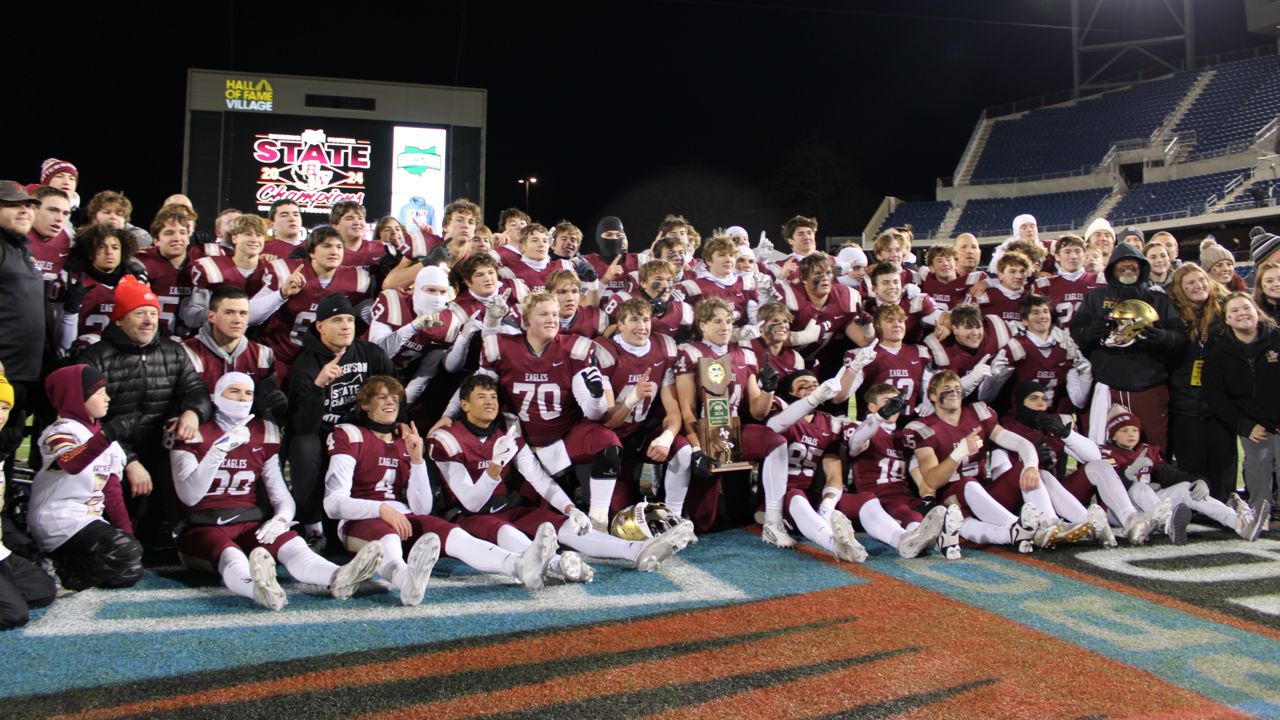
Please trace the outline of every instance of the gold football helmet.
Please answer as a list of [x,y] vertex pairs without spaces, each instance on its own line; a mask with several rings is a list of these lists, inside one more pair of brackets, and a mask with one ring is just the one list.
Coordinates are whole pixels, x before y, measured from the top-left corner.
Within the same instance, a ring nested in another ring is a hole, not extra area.
[[615,515],[610,524],[610,534],[628,541],[645,541],[658,536],[679,524],[683,520],[673,513],[663,504],[643,501],[632,506],[622,509]]
[[1109,347],[1129,347],[1147,331],[1158,323],[1159,317],[1154,308],[1147,302],[1135,298],[1117,302],[1110,311],[1107,320],[1110,331],[1104,343]]

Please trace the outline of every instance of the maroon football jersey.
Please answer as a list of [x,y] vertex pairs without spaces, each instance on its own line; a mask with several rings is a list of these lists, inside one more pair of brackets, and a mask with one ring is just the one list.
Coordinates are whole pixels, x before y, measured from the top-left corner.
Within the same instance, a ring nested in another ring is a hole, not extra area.
[[99,283],[87,274],[81,274],[81,280],[84,284],[86,290],[81,306],[77,328],[77,336],[92,334],[100,335],[112,323],[111,316],[114,306],[114,286]]
[[1158,447],[1141,442],[1130,451],[1111,443],[1106,443],[1100,447],[1100,452],[1104,460],[1113,465],[1120,478],[1128,485],[1132,484],[1125,474],[1126,469],[1134,462],[1144,455],[1150,459],[1152,464],[1138,472],[1138,482],[1150,482],[1154,471],[1164,464]]
[[931,334],[925,338],[924,344],[930,351],[932,363],[938,368],[952,371],[963,377],[985,356],[989,356],[988,361],[993,360],[997,352],[1009,344],[1011,337],[1011,330],[1001,318],[995,315],[986,315],[983,320],[984,333],[982,343],[972,352],[956,343],[953,336],[944,341],[939,341]]
[[[518,306],[530,292],[528,288],[522,281],[505,279],[500,277],[497,290],[498,295],[510,290],[507,300],[512,309],[508,317],[519,319]],[[478,315],[478,319],[483,320],[486,306],[483,301],[468,290],[462,290],[453,302],[459,307],[467,318]]]
[[[601,285],[601,293],[606,296],[621,290],[627,289],[629,285],[628,274],[632,272],[638,272],[639,266],[638,255],[628,252],[623,258],[620,264],[623,270],[621,274],[608,282]],[[603,278],[611,263],[605,260],[595,253],[581,255],[593,268],[599,278]]]
[[188,265],[198,259],[205,257],[219,257],[234,254],[234,246],[214,242],[212,243],[197,243],[189,245],[187,249],[186,258]]
[[1066,391],[1066,378],[1073,365],[1062,346],[1056,343],[1046,348],[1039,347],[1027,336],[1018,336],[1010,341],[1007,351],[1013,375],[1006,386],[1015,386],[1019,383],[1029,380],[1035,380],[1044,387],[1051,411],[1068,413],[1074,410]]
[[504,265],[500,272],[501,277],[509,279],[518,279],[523,282],[530,292],[536,292],[545,290],[547,277],[554,272],[562,270],[574,270],[573,264],[566,260],[548,259],[542,270],[521,259],[514,262]]
[[[485,438],[477,436],[461,423],[455,423],[451,426],[438,428],[428,437],[427,452],[432,461],[438,463],[453,462],[464,468],[472,482],[478,481],[486,472],[494,453],[494,448],[499,438],[507,432],[507,425],[500,415],[495,421],[497,428]],[[494,493],[518,492],[522,481],[511,463],[503,470],[504,482],[495,488]],[[453,489],[446,480],[443,484],[447,499],[445,505],[449,507],[463,507]],[[526,446],[523,436],[517,436],[516,442],[517,452]]]
[[727,285],[723,285],[708,274],[699,274],[694,280],[681,282],[679,286],[687,301],[695,307],[700,300],[707,298],[721,298],[729,302],[733,309],[735,322],[742,325],[749,302],[759,302],[754,277],[748,274],[737,274],[733,282]]
[[[922,345],[902,345],[895,353],[879,343],[875,348],[876,358],[862,369],[863,381],[860,388],[868,388],[873,385],[883,383],[891,385],[909,400],[909,407],[913,408],[919,404],[923,391],[923,380],[925,367],[930,358],[928,349]],[[850,365],[857,350],[850,350],[845,353],[845,364]]]
[[[438,315],[443,324],[416,331],[390,358],[398,370],[405,370],[430,350],[451,348],[466,320],[452,309],[446,309]],[[395,289],[388,289],[379,294],[371,309],[370,321],[384,323],[394,332],[416,319],[410,295]]]
[[44,238],[33,229],[26,234],[28,250],[31,254],[35,266],[42,274],[48,299],[57,300],[61,298],[61,286],[60,275],[72,245],[70,236],[65,229],[50,238]]
[[969,297],[970,280],[966,277],[958,276],[950,282],[940,281],[935,273],[930,272],[925,275],[920,284],[922,292],[932,298],[936,306],[946,310],[952,309],[964,303]]
[[[651,316],[651,331],[675,338],[680,337],[691,329],[694,321],[694,315],[692,306],[685,302],[670,299],[665,314]],[[639,291],[633,292],[625,290],[616,292],[605,301],[603,305],[604,312],[617,322],[617,313],[622,304],[633,297],[649,298]]]
[[505,267],[521,262],[522,254],[520,250],[509,245],[503,245],[495,248],[499,264]]
[[585,337],[556,335],[540,355],[533,354],[523,335],[491,335],[483,339],[480,365],[497,375],[499,386],[503,389],[509,410],[516,414],[529,443],[540,448],[563,438],[584,416],[572,392],[572,376],[594,363],[594,343]]
[[174,267],[170,261],[160,256],[156,248],[152,247],[138,253],[135,257],[146,269],[149,285],[160,302],[160,324],[171,334],[188,334],[179,330],[188,330],[179,327],[178,312],[180,302],[191,294],[192,287],[189,269],[190,261],[186,259],[180,267]]
[[244,339],[240,348],[229,362],[221,351],[216,351],[208,345],[208,341],[202,334],[182,340],[182,345],[197,373],[210,393],[214,392],[217,381],[225,374],[231,372],[242,372],[259,381],[271,376],[274,371],[275,356],[271,349],[252,340]]
[[[1063,439],[1036,429],[1029,427],[1023,423],[1013,414],[1007,414],[999,420],[1001,427],[1006,431],[1012,432],[1036,445],[1045,444],[1060,458],[1064,458],[1066,451],[1066,447]],[[1015,477],[1020,477],[1024,468],[1021,458],[1016,452],[1007,451],[1010,462],[1009,468],[995,476],[992,480],[997,480],[1012,472]],[[1071,418],[1067,416],[1059,418],[1069,423]],[[1046,466],[1042,469],[1049,471],[1054,470]]]
[[[279,454],[281,434],[276,424],[260,419],[252,419],[247,426],[251,440],[227,453],[204,496],[194,505],[188,507],[192,511],[218,510],[232,508],[255,508],[257,504],[257,483],[267,463]],[[195,439],[176,445],[174,450],[191,452],[198,462],[206,456],[210,448],[225,432],[213,419],[200,424]]]
[[303,288],[289,299],[266,321],[261,340],[273,350],[279,363],[291,363],[301,351],[303,334],[315,320],[315,311],[320,301],[330,293],[342,292],[354,306],[372,295],[372,278],[364,268],[339,267],[327,284],[322,285],[310,263],[277,259],[264,268],[262,277],[264,285],[277,293],[296,267],[301,267],[305,282]]
[[998,423],[995,415],[985,403],[976,402],[963,407],[958,423],[953,426],[936,415],[920,418],[908,424],[902,434],[902,442],[905,447],[913,451],[920,448],[931,448],[940,463],[946,459],[958,444],[963,442],[968,435],[977,430],[984,444],[982,450],[963,461],[949,481],[963,479],[987,480],[986,450],[990,442],[990,434]]
[[262,288],[263,263],[259,263],[256,268],[247,275],[236,265],[232,256],[223,254],[222,256],[206,256],[191,262],[189,267],[191,287],[212,290],[219,286],[226,285],[244,290],[251,298]]
[[345,247],[342,263],[342,267],[354,267],[367,268],[377,265],[380,260],[391,252],[384,243],[376,241],[362,240],[360,247],[355,250]]
[[875,492],[878,485],[907,482],[907,471],[911,458],[910,452],[905,449],[901,441],[901,435],[895,432],[892,426],[885,424],[879,427],[870,440],[866,449],[852,458],[852,471],[854,483],[857,491]]
[[774,355],[758,337],[743,346],[748,348],[755,354],[758,367],[763,367],[764,363],[768,362],[778,374],[781,379],[795,372],[806,368],[805,358],[797,351],[791,347],[783,345],[780,353]]
[[782,296],[784,303],[794,316],[790,329],[794,331],[806,328],[811,320],[819,324],[822,333],[817,342],[803,347],[806,353],[812,353],[824,347],[838,334],[843,334],[845,330],[861,307],[861,296],[855,291],[838,283],[833,283],[831,291],[822,307],[817,307],[801,285],[789,283],[777,283],[775,286]]
[[[728,345],[728,351],[731,376],[727,388],[730,405],[730,416],[738,416],[740,403],[745,396],[750,378],[758,373],[757,359],[754,352],[736,345]],[[675,375],[695,374],[695,384],[701,383],[697,374],[700,359],[717,359],[721,355],[703,341],[681,344],[678,348],[675,370]],[[698,417],[703,417],[706,408],[699,408]]]
[[397,501],[407,506],[411,460],[402,437],[395,436],[391,442],[385,442],[369,429],[350,424],[340,424],[335,427],[328,440],[329,455],[348,455],[355,460],[350,496],[354,499],[378,501]]
[[433,249],[440,244],[442,239],[428,230],[424,230],[411,224],[404,227],[405,231],[401,243],[397,249],[402,256],[412,258],[425,257]]
[[[636,356],[621,347],[621,340],[619,336],[597,341],[596,358],[603,374],[609,379],[615,398],[622,398],[624,394],[632,392],[645,371],[649,370],[649,380],[657,384],[660,389],[674,384],[674,368],[678,348],[673,339],[664,335],[651,335],[649,351],[641,356]],[[613,430],[618,437],[627,437],[643,426],[650,413],[655,413],[655,417],[660,417],[665,413],[660,399],[656,394],[653,398],[641,400],[634,408],[624,423]]]
[[1053,311],[1055,322],[1059,327],[1068,328],[1075,312],[1089,290],[1105,285],[1105,280],[1095,273],[1084,272],[1077,280],[1070,280],[1060,275],[1038,278],[1035,285],[1036,292],[1050,298],[1053,304]]
[[607,316],[597,307],[580,305],[574,315],[567,323],[561,318],[561,333],[577,335],[589,338],[595,338],[603,335],[609,324]]
[[1019,313],[1019,309],[1022,301],[1028,293],[1025,288],[1017,297],[1009,297],[996,280],[983,295],[979,296],[978,302],[985,314],[998,316],[1008,323],[1016,323],[1020,325],[1022,321]]
[[[925,334],[922,319],[934,313],[937,308],[932,298],[922,292],[913,299],[909,299],[905,294],[900,298],[899,305],[907,315],[905,341],[910,342],[915,342]],[[880,304],[874,296],[869,296],[864,303],[867,311],[873,315]]]
[[[831,415],[822,411],[815,411],[811,418],[803,418],[782,433],[787,442],[788,460],[788,489],[809,490],[814,481],[816,471],[823,455],[838,453],[838,445],[842,438],[842,423]],[[775,398],[775,411],[781,411],[781,401]]]
[[265,243],[262,255],[272,255],[276,259],[287,259],[296,250],[305,245],[305,241],[301,240],[295,244],[279,239],[271,239]]

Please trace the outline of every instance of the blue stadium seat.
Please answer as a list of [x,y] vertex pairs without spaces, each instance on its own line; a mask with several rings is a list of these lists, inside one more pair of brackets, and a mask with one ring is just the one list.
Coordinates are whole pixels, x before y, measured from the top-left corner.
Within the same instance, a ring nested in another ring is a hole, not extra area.
[[956,232],[969,232],[981,237],[1010,236],[1012,219],[1023,213],[1029,213],[1035,216],[1041,229],[1053,231],[1069,229],[1077,231],[1086,224],[1099,204],[1110,192],[1109,188],[1095,189],[1035,195],[1013,198],[977,199],[968,201],[956,228]]

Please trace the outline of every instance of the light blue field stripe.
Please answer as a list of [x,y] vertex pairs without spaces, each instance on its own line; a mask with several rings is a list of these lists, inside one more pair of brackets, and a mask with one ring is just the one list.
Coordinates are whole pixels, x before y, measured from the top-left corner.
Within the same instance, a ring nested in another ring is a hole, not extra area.
[[[706,536],[677,557],[736,593],[732,599],[700,599],[696,588],[684,590],[690,599],[636,606],[625,605],[625,596],[681,591],[671,579],[659,573],[642,573],[616,565],[596,564],[596,582],[577,587],[589,597],[615,601],[616,607],[583,609],[555,607],[503,612],[530,600],[530,593],[515,584],[459,586],[448,581],[473,578],[477,574],[452,560],[443,560],[427,593],[426,605],[493,602],[493,613],[405,619],[395,593],[362,594],[342,604],[317,593],[290,592],[290,603],[276,618],[311,611],[339,610],[339,620],[317,623],[248,625],[269,612],[222,589],[207,597],[113,603],[107,590],[106,601],[93,617],[94,623],[144,623],[153,618],[157,626],[193,615],[212,614],[219,618],[218,627],[150,632],[143,629],[101,634],[33,635],[26,629],[0,634],[0,657],[5,659],[6,672],[0,674],[0,697],[44,693],[338,653],[396,647],[504,633],[621,620],[677,610],[692,610],[866,583],[834,566],[799,553],[779,551],[747,532],[735,531]],[[189,586],[149,572],[134,590],[175,591]],[[341,619],[347,609],[384,611],[375,621]],[[31,628],[37,628],[50,609],[34,611]]]
[[1130,666],[1150,672],[1172,684],[1187,688],[1247,713],[1263,717],[1280,717],[1280,642],[1131,595],[1102,588],[999,556],[966,549],[963,560],[946,562],[936,557],[902,560],[886,547],[870,539],[867,547],[878,556],[867,563],[872,569],[987,611]]

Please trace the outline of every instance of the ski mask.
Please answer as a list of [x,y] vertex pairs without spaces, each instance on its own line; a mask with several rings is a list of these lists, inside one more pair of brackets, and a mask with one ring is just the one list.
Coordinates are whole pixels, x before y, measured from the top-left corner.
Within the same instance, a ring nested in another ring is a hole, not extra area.
[[246,421],[252,411],[252,401],[235,401],[223,397],[223,393],[231,384],[246,385],[250,388],[255,388],[255,382],[249,375],[239,372],[231,372],[222,376],[217,382],[211,399],[216,409],[217,418],[223,425],[241,425]]
[[1019,383],[1014,390],[1014,406],[1016,418],[1026,426],[1032,428],[1036,428],[1040,417],[1046,413],[1026,407],[1025,401],[1032,393],[1045,393],[1045,388],[1041,384],[1033,380],[1029,380]]
[[[612,262],[616,257],[626,254],[628,247],[624,229],[620,219],[613,216],[608,216],[603,218],[598,222],[596,230],[596,240],[600,257],[607,262]],[[612,232],[622,233],[622,238],[604,238],[603,233]]]
[[418,314],[438,314],[448,306],[448,295],[441,295],[429,294],[423,290],[428,286],[449,288],[447,273],[442,268],[433,265],[424,267],[416,276],[414,285],[413,302],[414,311]]

